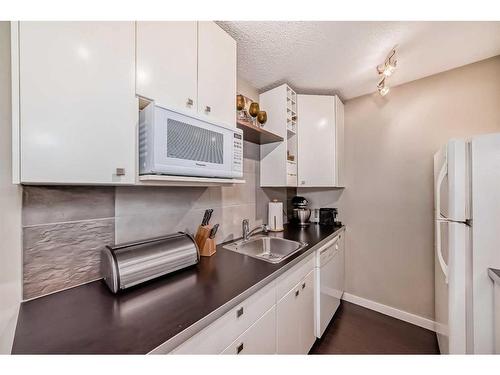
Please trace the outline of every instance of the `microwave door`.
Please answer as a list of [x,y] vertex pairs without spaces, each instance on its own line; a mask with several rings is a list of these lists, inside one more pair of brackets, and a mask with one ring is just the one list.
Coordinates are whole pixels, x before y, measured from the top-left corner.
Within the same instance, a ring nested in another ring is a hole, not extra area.
[[160,108],[157,109],[160,118],[155,121],[156,130],[160,135],[155,137],[155,152],[156,168],[162,173],[177,175],[208,177],[232,177],[232,163],[233,131],[203,121]]

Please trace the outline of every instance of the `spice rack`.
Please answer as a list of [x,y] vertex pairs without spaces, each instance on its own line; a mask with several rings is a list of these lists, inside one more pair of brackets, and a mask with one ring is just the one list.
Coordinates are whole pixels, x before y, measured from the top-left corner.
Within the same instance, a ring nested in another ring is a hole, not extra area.
[[260,182],[262,187],[280,186],[297,187],[297,152],[298,148],[297,137],[297,126],[298,122],[297,103],[297,94],[289,85],[284,84],[259,95],[259,102],[263,109],[265,107],[268,114],[268,121],[265,127],[270,131],[283,137],[283,141],[266,145],[261,145],[261,177]]

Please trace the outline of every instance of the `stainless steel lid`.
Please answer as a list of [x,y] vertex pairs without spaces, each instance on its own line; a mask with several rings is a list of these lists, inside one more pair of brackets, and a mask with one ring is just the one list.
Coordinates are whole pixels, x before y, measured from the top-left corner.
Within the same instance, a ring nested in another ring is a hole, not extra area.
[[303,207],[307,207],[308,203],[309,203],[307,199],[303,197],[299,196],[296,196],[292,198],[291,203],[294,207],[299,207],[297,208]]
[[200,258],[199,250],[193,238],[188,234],[179,232],[168,236],[113,246],[108,246],[103,252],[101,260],[102,273],[105,281],[113,292],[130,287],[177,270],[196,264]]

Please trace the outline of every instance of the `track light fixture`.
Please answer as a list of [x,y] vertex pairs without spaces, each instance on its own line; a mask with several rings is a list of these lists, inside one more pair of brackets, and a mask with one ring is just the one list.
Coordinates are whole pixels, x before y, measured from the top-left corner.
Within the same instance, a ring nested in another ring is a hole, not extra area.
[[377,73],[382,77],[377,85],[377,88],[381,96],[385,96],[389,92],[389,88],[386,83],[386,79],[392,75],[395,71],[397,66],[396,51],[397,46],[395,46],[389,53],[383,63],[377,66]]

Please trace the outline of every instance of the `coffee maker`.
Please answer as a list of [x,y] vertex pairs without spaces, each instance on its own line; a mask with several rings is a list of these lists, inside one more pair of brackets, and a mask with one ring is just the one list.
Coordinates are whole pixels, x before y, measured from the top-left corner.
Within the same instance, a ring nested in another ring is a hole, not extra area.
[[322,225],[342,226],[341,222],[340,222],[336,220],[338,213],[338,212],[337,208],[320,208],[319,211],[319,224]]
[[304,197],[298,196],[292,197],[291,203],[293,207],[292,211],[292,215],[291,224],[297,225],[301,227],[305,227],[309,225],[309,219],[312,211],[308,207],[308,201]]

